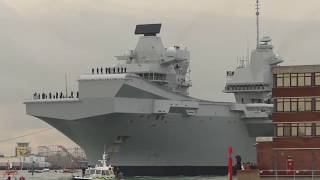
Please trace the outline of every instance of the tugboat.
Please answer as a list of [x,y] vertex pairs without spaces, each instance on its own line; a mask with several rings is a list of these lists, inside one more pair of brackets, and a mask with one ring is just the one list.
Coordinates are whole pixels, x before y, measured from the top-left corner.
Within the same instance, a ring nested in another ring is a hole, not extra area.
[[[112,167],[110,163],[107,166],[107,155],[104,151],[102,159],[103,160],[99,160],[100,164],[101,162],[101,166],[97,165],[93,168],[92,167],[88,167],[85,171],[85,172],[82,176],[75,176],[71,179],[74,180],[99,180],[103,179],[108,180],[115,180],[120,178],[117,178],[114,171],[114,167]],[[120,179],[122,180],[122,178]]]

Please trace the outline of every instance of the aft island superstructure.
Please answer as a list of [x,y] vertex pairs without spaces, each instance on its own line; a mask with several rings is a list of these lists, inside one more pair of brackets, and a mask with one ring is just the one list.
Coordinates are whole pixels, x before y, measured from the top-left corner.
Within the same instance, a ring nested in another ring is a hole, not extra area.
[[189,75],[190,54],[187,48],[176,46],[165,48],[159,36],[161,24],[146,24],[144,25],[137,25],[135,34],[140,36],[136,48],[121,56],[116,56],[120,63],[115,66],[95,69],[79,77],[78,96],[65,95],[48,98],[36,98],[25,102],[27,114],[34,116],[46,122],[57,129],[83,148],[91,162],[95,162],[105,147],[110,155],[113,166],[119,166],[125,174],[134,175],[182,175],[216,174],[225,172],[228,146],[233,146],[236,154],[240,154],[243,160],[253,162],[255,161],[255,136],[273,136],[273,128],[271,116],[273,108],[271,97],[272,82],[271,67],[281,62],[281,58],[274,54],[270,37],[260,38],[256,49],[252,51],[250,63],[239,67],[234,71],[227,71],[227,81],[224,91],[235,95],[236,102],[215,102],[198,99],[188,95],[188,90],[192,84]]

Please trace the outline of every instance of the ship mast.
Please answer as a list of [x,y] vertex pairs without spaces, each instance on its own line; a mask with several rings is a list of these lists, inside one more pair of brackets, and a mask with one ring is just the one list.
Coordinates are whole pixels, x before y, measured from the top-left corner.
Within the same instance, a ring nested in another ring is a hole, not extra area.
[[259,35],[259,34],[260,26],[259,28],[260,24],[259,20],[260,10],[259,12],[260,8],[260,5],[259,0],[256,0],[256,21],[257,31],[256,44],[256,48],[260,47],[259,46],[259,38],[260,40]]

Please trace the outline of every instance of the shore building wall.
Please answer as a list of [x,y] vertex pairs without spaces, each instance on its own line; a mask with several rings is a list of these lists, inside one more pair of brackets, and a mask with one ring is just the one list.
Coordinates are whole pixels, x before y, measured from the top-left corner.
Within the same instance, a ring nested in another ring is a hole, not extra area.
[[300,170],[299,173],[311,173],[309,172],[304,172],[301,170],[320,170],[320,65],[302,65],[300,66],[278,66],[273,68],[272,70],[274,81],[272,93],[274,104],[274,111],[272,117],[274,125],[274,138],[266,140],[264,139],[257,139],[257,161],[259,169],[264,170]]

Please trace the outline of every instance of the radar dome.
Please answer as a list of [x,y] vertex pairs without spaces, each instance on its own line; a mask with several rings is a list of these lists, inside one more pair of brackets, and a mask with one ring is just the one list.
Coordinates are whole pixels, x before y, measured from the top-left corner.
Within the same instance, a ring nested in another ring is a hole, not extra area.
[[176,56],[177,50],[175,47],[168,47],[167,50],[167,56],[172,57]]

